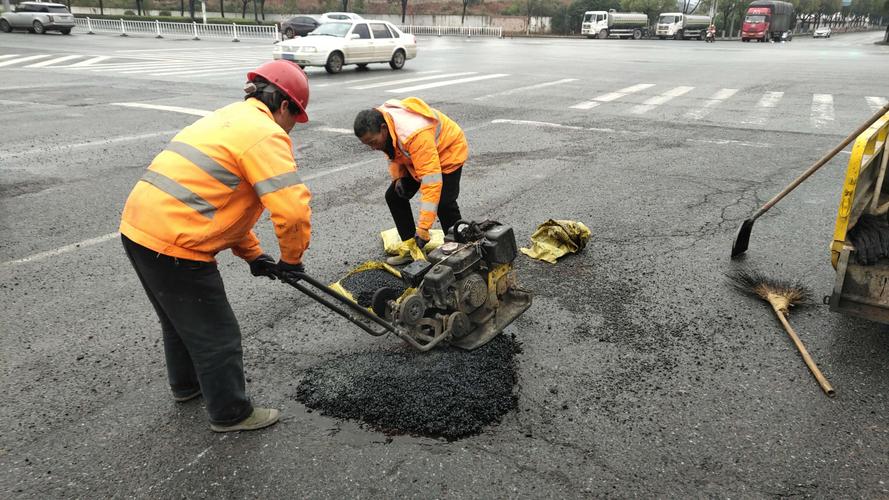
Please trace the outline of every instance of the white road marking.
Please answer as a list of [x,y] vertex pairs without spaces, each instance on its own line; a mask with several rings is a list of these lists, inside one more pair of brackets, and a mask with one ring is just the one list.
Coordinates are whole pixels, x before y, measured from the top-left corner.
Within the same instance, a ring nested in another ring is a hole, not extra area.
[[323,127],[315,127],[309,130],[315,130],[325,132],[337,133],[342,134],[354,134],[353,130],[341,128]]
[[43,260],[47,258],[54,257],[81,248],[96,245],[110,240],[120,235],[116,232],[86,240],[47,251],[39,253],[20,259],[4,262],[2,266],[9,266]]
[[478,74],[475,72],[462,72],[460,73],[451,73],[439,74],[430,76],[404,79],[392,80],[365,85],[355,86],[349,87],[349,89],[356,90],[366,90],[381,87],[411,83],[431,80]]
[[575,109],[587,110],[597,106],[602,103],[609,102],[622,98],[629,94],[638,92],[649,88],[655,86],[655,84],[638,84],[617,91],[601,95],[592,99],[592,100],[580,103],[570,106],[570,108]]
[[46,61],[43,61],[26,66],[24,67],[29,68],[46,67],[58,63],[63,62],[82,57],[81,55],[70,55],[66,56],[60,57]]
[[[15,159],[21,156],[36,154],[43,154],[60,151],[66,151],[69,149],[76,149],[94,147],[123,142],[147,139],[167,135],[174,135],[179,130],[168,130],[156,132],[116,137],[94,141],[57,146],[36,148],[19,152],[7,152],[6,154]],[[0,157],[0,163],[6,160],[6,157]]]
[[504,124],[525,125],[546,128],[554,128],[572,130],[592,131],[612,133],[616,132],[615,130],[607,128],[593,128],[567,125],[555,123],[524,120],[500,119],[495,119],[490,122],[494,124]]
[[118,72],[122,73],[129,72],[142,72],[159,71],[167,69],[186,67],[193,63],[185,62],[143,62],[139,64],[128,65],[127,67],[122,67],[119,65],[105,65],[101,67],[89,68],[92,72],[100,73],[111,72]]
[[206,74],[237,72],[245,72],[245,80],[246,78],[246,72],[256,68],[256,65],[251,65],[247,66],[241,65],[236,66],[223,66],[215,68],[204,68],[200,70],[188,70],[155,72],[150,74],[153,76],[200,76]]
[[18,57],[18,54],[6,54],[4,55],[0,55],[0,60],[6,59],[14,57]]
[[659,95],[650,98],[643,102],[643,104],[635,106],[630,111],[635,114],[643,114],[664,104],[677,97],[684,95],[694,89],[696,87],[680,86],[669,90]]
[[814,127],[818,128],[822,128],[834,121],[834,104],[833,95],[829,94],[814,94],[813,96],[811,112],[811,122]]
[[199,116],[206,116],[212,113],[212,111],[181,107],[149,104],[144,103],[126,102],[121,103],[109,103],[110,105],[155,110],[168,111]]
[[504,96],[524,91],[531,90],[577,81],[577,79],[569,78],[555,81],[547,82],[539,84],[512,89],[475,98],[475,100],[483,100],[498,96]]
[[479,76],[459,79],[442,82],[438,82],[407,87],[390,90],[386,91],[390,93],[404,93],[427,89],[472,82],[505,77],[510,75],[508,74],[491,74]]
[[0,67],[10,66],[15,64],[44,58],[52,56],[48,54],[43,54],[41,55],[35,55],[17,58],[18,59],[11,59],[0,62]]
[[686,118],[695,120],[702,119],[712,111],[714,107],[718,106],[724,101],[735,95],[738,91],[738,89],[733,89],[723,88],[705,101],[702,107],[690,111],[685,114]]
[[95,56],[93,58],[66,66],[64,67],[71,68],[75,68],[92,66],[94,64],[106,60],[111,59],[111,56]]
[[[386,76],[383,76],[367,78],[361,78],[318,84],[312,84],[311,87],[316,88],[340,85],[360,84],[366,82],[379,80],[389,78],[391,78],[391,74]],[[441,73],[441,70],[430,70],[414,73],[418,75],[425,74]],[[310,81],[311,79],[311,75],[309,75]]]
[[759,148],[769,148],[773,146],[768,143],[748,142],[744,141],[730,140],[725,140],[723,139],[719,140],[697,139],[687,139],[687,142],[700,143],[704,144],[727,145],[736,145],[752,147]]
[[777,105],[783,97],[784,92],[766,92],[763,96],[757,103],[754,110],[751,113],[746,119],[742,121],[743,124],[758,125],[764,125],[768,119],[771,109],[777,106]]
[[877,111],[889,102],[886,98],[873,96],[864,97],[874,112]]

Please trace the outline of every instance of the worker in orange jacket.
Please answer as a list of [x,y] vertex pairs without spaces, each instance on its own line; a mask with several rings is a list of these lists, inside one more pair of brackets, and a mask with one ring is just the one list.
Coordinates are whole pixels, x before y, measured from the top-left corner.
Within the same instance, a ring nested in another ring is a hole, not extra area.
[[[354,120],[354,134],[365,144],[376,150],[384,151],[390,160],[389,169],[392,182],[387,190],[385,198],[402,241],[414,238],[421,249],[430,239],[429,232],[437,218],[446,233],[461,217],[457,202],[462,168],[468,156],[468,145],[462,129],[445,114],[415,96],[401,100],[393,99],[385,102],[381,107],[360,111]],[[415,224],[409,200],[420,191],[419,221]],[[388,263],[395,265],[404,264],[410,260],[409,256],[388,258]]]
[[[180,131],[151,164],[131,192],[123,211],[120,227],[124,248],[161,322],[168,376],[174,399],[181,402],[203,395],[212,429],[218,432],[259,429],[277,422],[279,413],[276,409],[254,408],[246,395],[239,325],[228,301],[214,255],[226,248],[248,262],[252,275],[273,278],[281,272],[296,280],[303,271],[302,257],[310,242],[310,193],[297,172],[289,133],[297,123],[306,123],[309,97],[308,81],[302,70],[290,61],[278,60],[264,64],[247,75],[246,100],[223,107]],[[266,208],[270,211],[282,255],[277,263],[263,251],[252,228]]]

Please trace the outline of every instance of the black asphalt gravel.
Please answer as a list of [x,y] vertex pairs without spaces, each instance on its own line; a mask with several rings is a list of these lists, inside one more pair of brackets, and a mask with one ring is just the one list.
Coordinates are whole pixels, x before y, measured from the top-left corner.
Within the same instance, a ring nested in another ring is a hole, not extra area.
[[371,269],[364,271],[355,273],[343,279],[340,283],[345,289],[351,293],[360,306],[367,307],[371,307],[374,293],[381,288],[396,288],[401,294],[407,288],[400,278],[382,269]]
[[326,415],[362,421],[386,433],[419,435],[453,440],[480,433],[486,425],[498,422],[503,415],[517,407],[517,396],[512,392],[517,380],[515,355],[521,351],[520,344],[511,336],[501,335],[482,347],[470,352],[448,346],[425,353],[412,351],[400,352],[365,352],[339,357],[308,370],[297,389],[296,398],[310,408],[320,410]]

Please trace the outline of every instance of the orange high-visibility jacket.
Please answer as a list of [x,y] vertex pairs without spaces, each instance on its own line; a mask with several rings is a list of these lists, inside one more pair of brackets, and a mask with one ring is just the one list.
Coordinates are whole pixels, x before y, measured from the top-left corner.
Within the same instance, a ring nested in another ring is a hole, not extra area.
[[421,183],[420,192],[420,211],[418,225],[418,234],[428,238],[428,233],[437,217],[437,211],[442,189],[442,173],[451,173],[462,167],[468,156],[468,144],[461,128],[441,111],[436,110],[417,97],[409,97],[403,100],[391,99],[377,109],[383,114],[391,137],[396,146],[394,158],[390,164],[389,169],[393,180],[409,175]]
[[162,254],[185,259],[213,262],[215,254],[230,247],[238,257],[251,261],[263,253],[252,229],[265,208],[269,209],[279,242],[282,261],[299,264],[310,240],[310,192],[300,179],[293,156],[291,139],[275,121],[266,105],[252,98],[222,108],[180,131],[164,151],[157,155],[130,194],[123,211],[120,232],[136,243]]

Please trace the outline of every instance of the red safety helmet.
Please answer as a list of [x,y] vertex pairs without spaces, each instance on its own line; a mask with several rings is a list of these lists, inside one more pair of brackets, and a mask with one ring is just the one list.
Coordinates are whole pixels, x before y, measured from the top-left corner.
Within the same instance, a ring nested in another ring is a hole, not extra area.
[[247,80],[252,82],[259,75],[278,88],[300,107],[300,114],[296,116],[296,121],[303,124],[309,120],[306,111],[309,101],[309,87],[308,80],[304,72],[298,65],[286,60],[273,60],[262,65],[247,74]]

